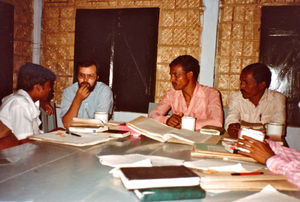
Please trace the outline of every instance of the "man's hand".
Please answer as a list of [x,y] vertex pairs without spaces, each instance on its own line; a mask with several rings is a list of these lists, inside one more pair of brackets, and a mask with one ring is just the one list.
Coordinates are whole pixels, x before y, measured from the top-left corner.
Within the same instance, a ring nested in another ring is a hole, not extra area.
[[168,119],[166,123],[167,125],[175,128],[179,128],[180,130],[181,126],[181,119],[183,115],[183,113],[179,113],[181,114],[176,115],[178,114],[171,114],[173,115],[169,118]]
[[76,94],[75,99],[77,99],[81,102],[89,96],[90,92],[89,88],[90,88],[89,84],[88,83],[84,83],[84,85],[83,83],[79,89],[78,89]]
[[234,138],[238,138],[238,133],[240,129],[241,126],[240,123],[233,123],[231,124],[230,124],[227,130],[228,133],[230,137]]
[[40,105],[43,110],[49,115],[50,115],[54,113],[54,109],[53,108],[50,104],[50,103],[46,101],[40,100]]
[[242,154],[251,157],[260,163],[265,164],[268,158],[274,155],[274,153],[270,147],[266,142],[261,142],[252,138],[245,136],[243,136],[243,139],[239,139],[238,142],[237,146],[246,149],[250,151],[250,153],[245,152],[241,151],[238,151],[239,154]]

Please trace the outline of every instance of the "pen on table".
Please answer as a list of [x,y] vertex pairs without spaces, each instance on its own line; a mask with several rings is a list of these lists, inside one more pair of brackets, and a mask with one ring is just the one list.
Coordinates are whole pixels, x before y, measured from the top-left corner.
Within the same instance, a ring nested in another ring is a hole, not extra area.
[[262,172],[248,172],[244,173],[231,173],[231,175],[260,175],[265,173]]
[[74,136],[80,137],[82,136],[71,132],[68,130],[67,129],[66,133]]

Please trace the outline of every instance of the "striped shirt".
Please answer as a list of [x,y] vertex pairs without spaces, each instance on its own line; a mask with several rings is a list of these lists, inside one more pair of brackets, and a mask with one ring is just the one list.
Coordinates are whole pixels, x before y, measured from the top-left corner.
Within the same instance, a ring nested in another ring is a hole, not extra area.
[[280,145],[280,144],[270,140],[266,140],[271,148],[275,154],[275,155],[266,160],[266,164],[269,170],[271,170],[273,173],[285,175],[288,177],[288,181],[289,181],[294,184],[299,188],[300,188],[300,151],[286,147]]

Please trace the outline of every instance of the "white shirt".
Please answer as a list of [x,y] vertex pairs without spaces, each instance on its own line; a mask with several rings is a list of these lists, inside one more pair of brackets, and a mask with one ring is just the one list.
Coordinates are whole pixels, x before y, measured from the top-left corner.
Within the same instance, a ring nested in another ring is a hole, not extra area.
[[14,93],[7,96],[2,99],[2,104],[0,108],[0,120],[11,130],[18,140],[26,139],[28,136],[35,135],[39,135],[39,125],[42,123],[39,119],[40,112],[39,107],[39,101],[34,103],[32,99],[28,93],[21,89]]
[[229,103],[228,115],[225,122],[225,129],[227,130],[229,125],[232,123],[240,123],[241,120],[251,123],[260,123],[264,124],[272,122],[280,123],[285,125],[286,119],[286,97],[282,94],[278,92],[272,90],[266,89],[257,106],[255,106],[249,99],[244,99],[240,91],[231,95]]

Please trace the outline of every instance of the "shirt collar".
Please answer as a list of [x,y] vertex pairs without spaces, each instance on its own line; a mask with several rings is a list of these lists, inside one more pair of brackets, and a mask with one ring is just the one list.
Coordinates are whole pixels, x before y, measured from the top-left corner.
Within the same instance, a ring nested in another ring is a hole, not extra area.
[[33,101],[31,97],[28,93],[28,92],[22,89],[19,89],[17,92],[17,94],[21,95],[25,97],[27,101],[33,104],[38,108],[39,108],[40,104],[39,100],[35,102]]

